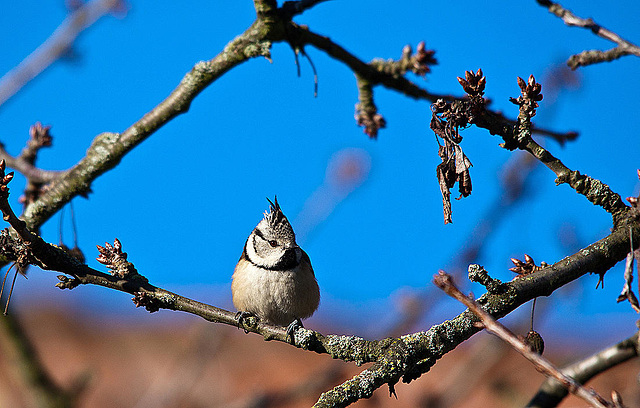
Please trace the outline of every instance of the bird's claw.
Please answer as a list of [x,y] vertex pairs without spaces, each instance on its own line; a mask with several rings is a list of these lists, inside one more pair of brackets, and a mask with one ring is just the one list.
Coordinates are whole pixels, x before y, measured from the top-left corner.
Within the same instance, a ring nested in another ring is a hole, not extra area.
[[290,337],[292,345],[294,342],[294,334],[297,329],[302,328],[304,327],[300,318],[296,318],[295,320],[290,323],[287,327],[286,332],[286,338],[289,339]]
[[243,328],[243,329],[246,335],[250,332],[244,327],[244,320],[249,317],[256,317],[253,313],[245,311],[238,311],[235,316],[235,319],[237,323],[238,328]]

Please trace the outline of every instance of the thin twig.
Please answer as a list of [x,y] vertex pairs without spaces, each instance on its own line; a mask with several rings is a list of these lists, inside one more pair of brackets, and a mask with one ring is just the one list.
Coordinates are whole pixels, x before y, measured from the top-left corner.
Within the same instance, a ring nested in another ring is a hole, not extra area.
[[567,9],[563,8],[560,4],[552,2],[548,0],[537,0],[538,4],[547,8],[550,12],[563,20],[566,25],[580,27],[591,30],[593,33],[602,38],[617,44],[615,48],[605,51],[594,50],[584,51],[579,54],[571,56],[567,63],[573,70],[578,67],[607,61],[611,61],[626,55],[634,55],[640,57],[640,47],[624,39],[617,34],[597,24],[590,18],[585,19],[577,16]]
[[13,69],[0,78],[0,106],[18,92],[21,88],[51,65],[55,61],[65,54],[72,46],[78,36],[87,28],[93,24],[100,18],[109,13],[121,4],[121,0],[93,0],[83,5],[69,15],[53,33],[35,50]]
[[[18,273],[18,269],[16,267],[16,271],[14,272],[14,276],[6,302],[5,307],[3,313],[4,316],[7,316],[9,304],[12,296],[13,291],[17,277]],[[3,281],[3,285],[4,287],[4,283]]]
[[[530,75],[529,84],[519,78],[525,88],[522,91],[522,96],[511,100],[520,105],[520,112],[515,127],[506,126],[502,119],[496,117],[494,113],[481,106],[475,105],[471,108],[476,108],[472,119],[472,123],[502,137],[505,142],[502,146],[510,150],[518,149],[527,151],[557,175],[556,184],[566,183],[580,194],[584,196],[593,204],[599,206],[612,215],[614,225],[618,225],[630,208],[624,204],[620,195],[611,190],[609,186],[597,179],[582,174],[576,170],[572,170],[532,138],[532,126],[531,119],[535,114],[535,108],[530,111],[534,103],[537,108],[537,104],[527,92],[525,87],[538,86],[538,94],[542,87],[536,82],[534,77]],[[543,94],[539,94],[540,99]]]
[[481,324],[486,330],[502,339],[510,345],[532,363],[538,371],[549,377],[553,377],[562,383],[569,391],[582,399],[594,407],[612,407],[614,406],[598,394],[592,389],[587,389],[572,378],[562,373],[551,363],[545,358],[534,352],[522,341],[509,330],[497,321],[488,313],[472,298],[464,295],[455,285],[449,275],[442,271],[434,277],[434,283],[449,295],[462,303],[466,306],[481,320]]
[[70,217],[72,226],[73,240],[74,248],[78,248],[78,235],[76,221],[74,208],[73,204],[73,200],[69,202],[70,213]]
[[[576,362],[562,369],[563,373],[568,376],[583,384],[599,374],[609,369],[638,356],[638,340],[639,332],[624,340],[612,346],[598,352],[582,360]],[[527,408],[539,408],[555,406],[568,395],[567,389],[559,382],[552,378],[548,378],[542,385],[537,393],[527,405]]]
[[422,99],[433,102],[441,98],[448,100],[455,99],[450,95],[432,93],[426,90],[421,88],[403,76],[389,75],[379,70],[373,65],[365,62],[354,55],[343,47],[334,42],[329,38],[315,33],[311,31],[306,27],[296,25],[291,28],[291,35],[295,34],[298,42],[304,44],[309,44],[319,49],[324,51],[333,58],[344,63],[355,73],[367,79],[374,84],[380,84],[388,88],[399,92],[414,99]]
[[300,0],[298,1],[285,1],[282,7],[284,12],[290,14],[290,18],[296,15],[301,14],[305,11],[313,7],[317,4],[328,1],[330,0]]
[[6,271],[0,288],[0,299],[1,299],[4,293],[4,290],[7,278],[9,274],[9,273],[13,267],[16,267],[16,262],[12,263]]
[[633,269],[635,261],[635,251],[632,230],[629,226],[629,232],[630,250],[627,256],[625,265],[624,278],[625,282],[621,294],[618,296],[617,301],[619,303],[625,300],[627,300],[636,312],[640,313],[640,305],[637,298],[632,289],[631,285],[633,281]]
[[62,172],[60,171],[49,171],[40,169],[25,160],[21,157],[14,157],[7,153],[2,143],[0,141],[0,160],[5,160],[7,166],[17,171],[22,174],[28,179],[34,181],[32,182],[46,183],[51,181],[58,177]]

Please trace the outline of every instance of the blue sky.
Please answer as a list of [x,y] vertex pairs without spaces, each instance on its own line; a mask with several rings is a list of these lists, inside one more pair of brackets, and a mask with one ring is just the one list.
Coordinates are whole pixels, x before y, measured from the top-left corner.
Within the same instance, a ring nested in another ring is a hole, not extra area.
[[[193,103],[190,111],[169,123],[126,157],[118,167],[95,181],[90,198],[73,201],[79,227],[79,244],[95,268],[96,245],[119,238],[139,271],[157,285],[217,306],[230,307],[230,277],[246,238],[275,194],[295,228],[309,222],[301,211],[319,205],[333,210],[300,242],[311,257],[322,292],[322,302],[316,318],[339,330],[372,333],[396,317],[399,294],[423,291],[439,268],[452,265],[475,225],[486,215],[500,190],[500,171],[516,155],[498,147],[499,139],[473,127],[464,131],[463,147],[472,162],[473,195],[453,204],[453,225],[444,225],[435,168],[439,161],[435,137],[429,128],[430,106],[382,88],[375,88],[376,103],[388,124],[375,141],[368,139],[352,118],[357,95],[353,72],[310,46],[306,49],[318,69],[319,95],[313,98],[313,75],[307,62],[301,58],[302,77],[297,78],[292,51],[285,43],[272,47],[272,63],[258,58],[235,68],[205,90]],[[41,153],[38,164],[47,169],[67,169],[80,159],[93,138],[103,131],[122,131],[166,97],[195,62],[210,59],[254,21],[254,9],[251,1],[197,2],[132,1],[126,18],[105,17],[77,40],[74,60],[57,62],[0,109],[0,140],[16,155],[26,142],[29,126],[37,121],[52,125],[54,147]],[[519,95],[515,77],[533,74],[544,87],[551,69],[582,49],[608,49],[613,45],[586,30],[568,27],[533,1],[430,3],[414,0],[392,8],[387,1],[333,1],[321,4],[295,19],[315,32],[326,35],[362,59],[398,58],[404,45],[425,40],[439,62],[425,80],[409,74],[409,78],[430,91],[463,95],[455,77],[481,67],[487,78],[486,96],[510,118],[518,111],[507,99]],[[563,92],[553,104],[545,97],[535,119],[542,127],[580,132],[580,139],[563,147],[550,140],[545,145],[569,167],[603,180],[624,197],[637,194],[638,143],[634,106],[640,83],[634,76],[640,67],[639,58],[629,57],[577,70],[581,87]],[[509,212],[488,240],[479,260],[495,278],[512,279],[509,257],[530,253],[536,261],[555,262],[570,253],[565,231],[573,229],[578,245],[586,245],[608,234],[611,218],[566,186],[555,187],[553,173],[539,167],[531,178],[528,198]],[[637,317],[628,305],[614,303],[622,285],[622,264],[608,273],[604,290],[594,290],[598,277],[587,276],[551,298],[544,325],[562,333],[611,321],[620,322],[608,341],[633,332]],[[66,16],[62,1],[8,2],[0,16],[0,74],[8,71],[40,44]],[[100,288],[79,288],[67,293],[54,288],[56,273],[33,270],[16,288],[17,307],[45,301],[137,316],[127,295]],[[598,4],[573,1],[561,3],[583,17],[590,17],[634,43],[640,43],[640,3],[631,1]],[[367,175],[340,203],[326,180],[327,167],[333,157],[356,156]],[[451,300],[437,304],[425,318],[423,327],[458,313],[463,308]],[[41,230],[47,240],[58,242],[58,216]],[[14,200],[20,190],[20,178],[13,185]],[[64,232],[68,245],[72,234],[67,222]],[[565,324],[568,312],[576,326]],[[467,286],[480,296],[483,288]]]

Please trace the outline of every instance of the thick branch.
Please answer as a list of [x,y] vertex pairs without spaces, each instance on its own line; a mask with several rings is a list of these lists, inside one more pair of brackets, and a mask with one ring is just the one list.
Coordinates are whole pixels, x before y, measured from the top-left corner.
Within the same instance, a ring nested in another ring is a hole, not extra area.
[[393,393],[393,387],[407,370],[411,361],[413,360],[412,351],[408,349],[402,340],[394,339],[384,348],[384,352],[370,368],[366,369],[351,379],[322,394],[313,408],[343,407],[362,399],[370,398],[374,391],[385,384],[389,384],[390,392]]
[[[376,388],[385,383],[394,384],[400,378],[408,382],[426,372],[439,358],[478,331],[474,324],[475,320],[470,312],[466,311],[454,319],[433,327],[428,331],[404,336],[399,339],[388,339],[377,341],[368,341],[352,336],[323,335],[315,331],[300,329],[296,331],[293,342],[296,347],[329,354],[334,358],[361,363],[375,361],[374,366],[335,389],[324,394],[321,401],[334,401],[329,406],[339,401],[338,406],[369,396]],[[58,247],[46,243],[21,227],[16,217],[6,217],[29,242],[28,246],[32,253],[31,262],[45,269],[52,269],[72,275],[73,279],[62,279],[61,286],[71,288],[81,284],[94,284],[133,294],[139,299],[146,298],[144,305],[156,310],[162,308],[187,312],[213,322],[237,325],[234,313],[190,299],[151,285],[144,279],[136,278],[120,279],[98,271],[81,264]],[[504,285],[497,285],[495,290],[482,296],[479,301],[494,317],[502,317],[533,297],[548,295],[556,289],[586,273],[607,269],[625,256],[628,249],[628,236],[625,231],[614,231],[611,235],[570,257],[540,271]],[[257,322],[249,318],[243,329],[263,335],[267,339],[289,342],[284,328]],[[16,256],[14,248],[19,245],[5,230],[0,237],[0,247],[5,256]],[[636,234],[640,233],[636,225]]]

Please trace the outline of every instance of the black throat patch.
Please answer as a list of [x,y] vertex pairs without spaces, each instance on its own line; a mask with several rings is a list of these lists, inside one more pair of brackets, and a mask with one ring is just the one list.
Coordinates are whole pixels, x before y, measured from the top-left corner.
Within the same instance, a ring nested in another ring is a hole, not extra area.
[[261,268],[269,270],[278,271],[284,271],[293,269],[298,266],[300,262],[299,262],[297,258],[295,249],[291,248],[287,249],[283,255],[274,265],[270,266],[261,265],[257,264],[249,257],[246,249],[249,244],[249,239],[247,239],[243,253],[243,258],[250,263],[255,266]]

